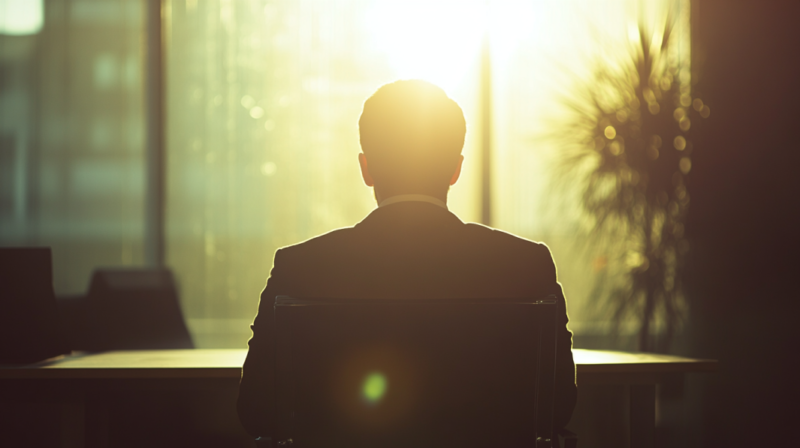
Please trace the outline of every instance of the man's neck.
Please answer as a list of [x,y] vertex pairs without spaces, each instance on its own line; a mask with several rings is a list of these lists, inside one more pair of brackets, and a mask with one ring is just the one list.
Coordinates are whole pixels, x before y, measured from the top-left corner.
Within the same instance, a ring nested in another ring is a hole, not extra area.
[[447,199],[447,191],[438,194],[434,193],[419,191],[391,191],[387,193],[375,189],[375,195],[376,203],[380,206],[385,201],[398,196],[409,197],[423,196],[434,199],[442,203],[446,209]]
[[421,194],[405,194],[401,195],[395,195],[378,202],[378,208],[401,202],[424,202],[433,204],[447,210],[447,206],[445,202],[433,196]]

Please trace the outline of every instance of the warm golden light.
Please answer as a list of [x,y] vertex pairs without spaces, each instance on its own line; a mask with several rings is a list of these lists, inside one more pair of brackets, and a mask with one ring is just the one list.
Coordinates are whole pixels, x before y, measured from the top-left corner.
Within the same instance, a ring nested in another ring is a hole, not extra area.
[[[541,139],[569,114],[564,101],[604,63],[615,68],[641,36],[637,24],[644,20],[643,32],[658,36],[665,16],[682,17],[685,0],[536,0],[398,0],[271,2],[244,0],[234,2],[166,0],[167,121],[167,260],[180,278],[200,278],[204,281],[185,283],[183,306],[198,346],[241,346],[250,335],[249,325],[266,277],[275,249],[360,221],[375,207],[374,195],[362,182],[355,159],[360,147],[356,125],[364,100],[381,85],[399,79],[422,78],[442,87],[463,109],[468,123],[462,176],[448,196],[448,208],[465,221],[481,220],[482,112],[480,97],[482,67],[491,69],[492,225],[534,240],[546,240],[558,257],[559,277],[569,289],[573,325],[589,319],[582,302],[591,296],[591,267],[584,255],[568,253],[580,215],[577,201],[560,201],[551,215],[543,210],[557,182],[550,178],[552,154],[562,148]],[[672,121],[675,107],[691,110],[691,126],[708,113],[707,105],[657,99],[649,88],[646,97],[620,102],[593,141],[598,151],[623,164],[637,144],[624,129],[650,110]],[[347,396],[364,406],[366,370],[356,373]],[[674,135],[662,134],[664,142],[644,157],[670,160]],[[678,40],[687,48],[669,57],[688,58],[688,34]],[[392,371],[392,389],[405,391],[402,378]],[[631,186],[647,177],[631,170]],[[682,73],[659,83],[677,85]],[[608,139],[604,131],[610,124],[615,132]],[[482,49],[489,48],[489,60],[482,59]]]
[[687,157],[684,157],[680,159],[679,164],[680,171],[687,175],[691,169],[692,166],[691,159]]
[[405,79],[415,78],[430,81],[448,91],[457,86],[476,60],[485,29],[484,3],[475,1],[412,0],[404,2],[376,2],[373,8],[366,14],[366,24],[370,34],[374,39],[372,44],[375,51],[387,56],[398,78]]
[[373,39],[372,45],[376,52],[388,58],[398,78],[418,78],[433,82],[449,92],[462,84],[476,67],[482,43],[487,39],[491,39],[493,56],[502,59],[507,58],[521,38],[530,33],[537,16],[535,7],[526,1],[510,0],[499,2],[489,2],[478,0],[410,0],[402,2],[376,2],[365,17],[368,30]]
[[686,148],[686,141],[684,137],[679,135],[679,136],[675,137],[674,142],[674,146],[677,150],[682,151]]

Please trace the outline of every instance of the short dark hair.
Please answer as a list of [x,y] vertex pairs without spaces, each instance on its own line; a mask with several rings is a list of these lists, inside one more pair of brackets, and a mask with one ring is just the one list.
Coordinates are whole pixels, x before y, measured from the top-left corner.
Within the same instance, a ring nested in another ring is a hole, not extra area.
[[382,86],[365,102],[359,122],[359,130],[361,147],[368,160],[370,171],[378,187],[404,190],[408,193],[420,193],[448,187],[465,140],[466,124],[462,109],[440,88],[423,80],[401,80]]

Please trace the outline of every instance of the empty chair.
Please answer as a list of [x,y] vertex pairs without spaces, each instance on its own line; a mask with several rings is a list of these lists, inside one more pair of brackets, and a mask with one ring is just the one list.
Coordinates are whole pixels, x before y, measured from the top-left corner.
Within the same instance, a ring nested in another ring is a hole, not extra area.
[[274,434],[264,435],[278,446],[289,444],[301,447],[482,447],[551,446],[556,352],[555,300],[301,300],[278,296],[275,306],[276,353]]
[[22,363],[38,361],[70,352],[59,326],[56,303],[52,283],[52,265],[50,248],[42,247],[32,248],[0,248],[0,363]]
[[176,349],[195,348],[183,318],[172,273],[166,269],[99,269],[94,272],[86,299],[85,313],[87,328],[85,346],[79,348],[90,351],[117,350]]
[[71,348],[74,350],[85,350],[90,346],[93,339],[92,334],[92,329],[88,315],[88,309],[87,300],[85,294],[80,295],[74,294],[72,295],[58,295],[56,300],[58,307],[58,314]]

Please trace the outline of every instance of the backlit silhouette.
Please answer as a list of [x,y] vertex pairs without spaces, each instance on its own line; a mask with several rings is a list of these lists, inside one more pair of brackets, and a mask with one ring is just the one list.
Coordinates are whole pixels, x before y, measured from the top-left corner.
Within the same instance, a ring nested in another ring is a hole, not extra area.
[[[383,299],[530,299],[554,294],[559,308],[555,418],[555,429],[561,428],[569,421],[576,399],[575,371],[571,350],[572,336],[567,327],[566,306],[561,287],[557,282],[555,266],[547,246],[477,224],[465,223],[447,209],[447,191],[458,180],[464,158],[460,154],[464,143],[466,124],[461,108],[439,88],[422,80],[396,81],[384,86],[365,102],[359,124],[362,152],[358,157],[364,182],[373,188],[378,207],[356,226],[336,230],[299,244],[281,249],[275,253],[273,270],[262,295],[243,371],[238,405],[240,420],[252,435],[270,435],[274,346],[273,333],[275,296],[302,298]],[[383,382],[363,371],[363,393],[367,399],[391,393],[394,378],[388,375]]]

